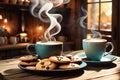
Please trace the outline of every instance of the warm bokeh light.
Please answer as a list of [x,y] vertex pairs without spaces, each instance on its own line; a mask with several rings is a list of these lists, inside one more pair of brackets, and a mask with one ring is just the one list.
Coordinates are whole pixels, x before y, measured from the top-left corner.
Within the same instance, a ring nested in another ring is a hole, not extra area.
[[20,33],[21,38],[22,37],[26,37],[27,35],[27,33]]
[[43,30],[43,27],[41,26],[39,26],[39,30]]
[[86,39],[91,39],[92,38],[92,34],[87,34]]
[[3,15],[0,15],[0,19],[3,19],[2,16]]
[[4,23],[7,23],[8,21],[6,17],[4,20]]
[[5,29],[5,25],[3,25],[2,28]]
[[10,32],[11,34],[11,28],[8,26],[6,26],[5,28],[9,34]]
[[24,0],[25,3],[29,4],[30,2],[30,0]]
[[22,27],[22,32],[26,31],[25,30],[25,26],[23,24],[22,26],[21,29]]

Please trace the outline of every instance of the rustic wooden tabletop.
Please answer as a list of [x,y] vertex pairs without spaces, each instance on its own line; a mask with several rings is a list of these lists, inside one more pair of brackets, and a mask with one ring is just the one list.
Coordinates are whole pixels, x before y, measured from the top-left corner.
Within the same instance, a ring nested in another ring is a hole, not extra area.
[[[89,64],[84,68],[77,71],[69,72],[69,71],[62,73],[63,75],[58,76],[59,72],[58,70],[55,75],[49,76],[51,75],[44,75],[35,73],[31,73],[23,70],[18,67],[19,60],[18,59],[18,58],[11,59],[1,60],[0,63],[0,80],[120,80],[120,57],[117,57],[117,59],[111,63],[104,64],[103,62],[103,64],[99,64],[98,62],[98,64],[90,65]],[[75,55],[76,54],[76,51],[72,52],[69,53],[73,55]],[[43,74],[47,74],[47,71],[46,73],[44,72]],[[77,52],[81,52],[82,51],[77,51]],[[42,73],[41,71],[40,73]]]

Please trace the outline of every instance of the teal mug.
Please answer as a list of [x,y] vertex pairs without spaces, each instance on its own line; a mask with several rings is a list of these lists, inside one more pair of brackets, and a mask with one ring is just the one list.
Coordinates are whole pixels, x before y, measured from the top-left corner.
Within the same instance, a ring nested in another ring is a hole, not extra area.
[[[107,40],[106,39],[102,39],[96,38],[98,39],[83,39],[82,46],[83,46],[83,50],[84,50],[86,55],[88,59],[96,61],[100,61],[102,57],[108,54],[111,54],[113,52],[114,48],[113,43],[111,42],[107,42]],[[109,52],[106,52],[106,48],[109,46],[111,46],[111,48]]]
[[[47,42],[37,42],[34,44],[28,44],[26,48],[27,52],[32,55],[34,55],[36,55],[37,54],[38,56],[40,59],[49,58],[47,57],[54,56],[60,56],[62,51],[63,51],[63,42],[55,41],[51,41]],[[35,51],[36,54],[35,54],[34,53],[34,51],[33,53],[30,49],[30,46],[33,46],[35,50]]]

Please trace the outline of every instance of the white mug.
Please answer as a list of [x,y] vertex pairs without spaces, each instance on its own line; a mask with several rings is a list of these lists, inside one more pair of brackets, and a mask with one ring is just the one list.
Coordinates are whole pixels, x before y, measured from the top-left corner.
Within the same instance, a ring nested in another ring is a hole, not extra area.
[[4,45],[5,43],[5,38],[4,37],[0,37],[0,45]]
[[9,38],[9,42],[12,44],[17,44],[19,40],[18,37],[12,36]]

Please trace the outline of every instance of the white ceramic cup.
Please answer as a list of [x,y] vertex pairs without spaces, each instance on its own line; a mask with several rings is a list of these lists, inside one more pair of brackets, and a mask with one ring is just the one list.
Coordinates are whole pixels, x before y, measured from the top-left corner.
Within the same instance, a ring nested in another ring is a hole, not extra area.
[[18,37],[14,36],[11,36],[9,39],[10,44],[17,44],[19,40]]
[[4,37],[0,37],[0,45],[4,45],[5,43],[5,38]]

